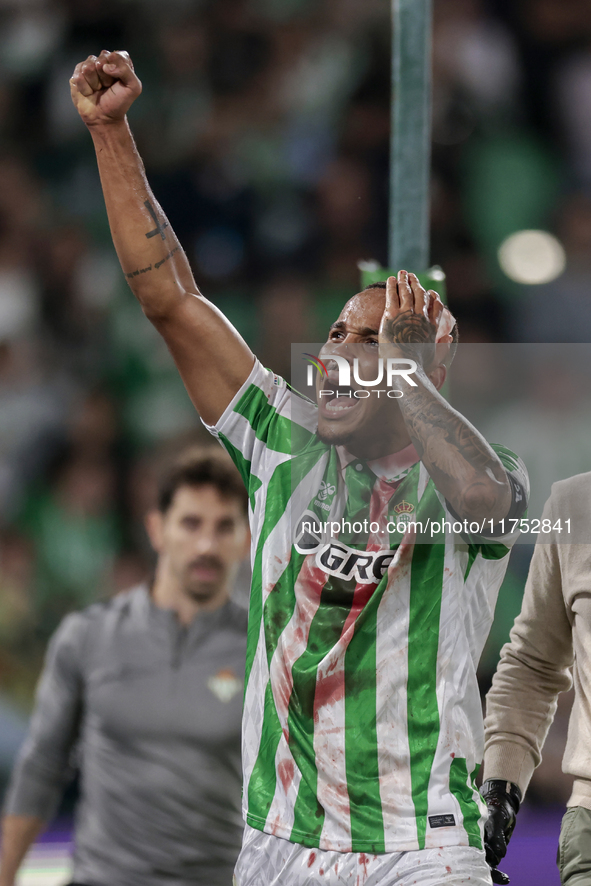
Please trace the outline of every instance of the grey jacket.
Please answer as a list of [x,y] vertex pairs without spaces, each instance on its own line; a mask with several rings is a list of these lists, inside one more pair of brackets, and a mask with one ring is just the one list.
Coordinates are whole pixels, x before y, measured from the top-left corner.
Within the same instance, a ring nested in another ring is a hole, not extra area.
[[73,880],[94,886],[230,886],[243,830],[240,808],[241,785],[240,730],[246,642],[247,613],[231,601],[215,612],[200,615],[187,629],[180,626],[173,613],[155,607],[145,586],[139,586],[110,600],[66,617],[51,640],[27,737],[13,773],[5,805],[5,813],[52,818],[71,773],[74,749],[81,775],[81,797],[77,808]]

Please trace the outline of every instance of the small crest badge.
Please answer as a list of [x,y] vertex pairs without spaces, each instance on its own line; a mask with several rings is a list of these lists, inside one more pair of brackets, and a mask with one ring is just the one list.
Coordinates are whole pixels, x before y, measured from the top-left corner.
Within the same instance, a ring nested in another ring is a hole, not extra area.
[[240,692],[243,686],[242,681],[237,678],[231,669],[224,669],[219,671],[216,675],[208,678],[207,685],[211,692],[222,702],[226,703],[230,701],[236,694]]
[[400,501],[393,509],[394,513],[390,519],[397,524],[409,524],[412,520],[415,509],[414,505],[405,500]]

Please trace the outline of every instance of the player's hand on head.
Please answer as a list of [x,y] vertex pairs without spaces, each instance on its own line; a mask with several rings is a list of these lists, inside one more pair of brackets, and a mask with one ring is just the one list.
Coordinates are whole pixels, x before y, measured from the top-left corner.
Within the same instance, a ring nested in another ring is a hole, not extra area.
[[123,120],[129,108],[142,91],[142,85],[134,71],[133,64],[128,53],[124,51],[110,52],[104,49],[99,56],[90,56],[84,61],[77,64],[70,80],[70,89],[73,102],[83,121],[88,125],[116,123]]
[[[400,270],[397,277],[388,278],[386,292],[386,303],[380,327],[379,336],[381,344],[391,343],[398,346],[405,353],[416,358],[424,365],[432,363],[435,357],[435,342],[447,343],[447,315],[452,316],[442,303],[438,294],[432,290],[426,291],[415,274]],[[430,345],[431,347],[416,348],[408,347],[415,345]]]

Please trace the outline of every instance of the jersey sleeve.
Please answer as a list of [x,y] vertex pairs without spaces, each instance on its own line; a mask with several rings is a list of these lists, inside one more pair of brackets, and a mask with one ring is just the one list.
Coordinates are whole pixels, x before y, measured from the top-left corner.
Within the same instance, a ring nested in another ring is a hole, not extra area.
[[206,429],[226,448],[241,474],[250,493],[252,476],[263,479],[266,463],[287,460],[296,446],[315,432],[317,420],[315,404],[291,390],[283,378],[266,369],[256,360],[252,372],[215,425],[205,425]]
[[[491,444],[491,448],[495,451],[506,471],[511,489],[511,505],[508,513],[504,519],[491,526],[491,521],[487,519],[483,520],[478,532],[463,532],[464,536],[469,543],[479,547],[490,546],[492,555],[494,546],[500,545],[508,549],[516,542],[520,534],[520,521],[527,513],[530,491],[528,474],[523,460],[511,450],[500,444]],[[461,520],[453,510],[448,501],[445,506],[454,520]]]
[[76,613],[66,617],[50,641],[44,667],[37,689],[35,704],[26,738],[12,774],[4,806],[4,814],[31,816],[50,822],[57,809],[63,790],[73,774],[71,755],[78,736],[83,700],[82,660],[88,621],[84,613]]
[[527,513],[530,490],[528,473],[523,460],[511,450],[500,444],[491,444],[491,448],[495,451],[506,471],[511,488],[511,503],[509,511],[504,520],[499,522],[491,531],[483,533],[483,538],[511,547],[517,540],[520,534],[520,521]]
[[522,459],[509,449],[500,444],[492,444],[492,448],[498,456],[507,472],[512,492],[512,505],[508,516],[514,519],[520,519],[526,514],[529,502],[530,488],[528,472]]

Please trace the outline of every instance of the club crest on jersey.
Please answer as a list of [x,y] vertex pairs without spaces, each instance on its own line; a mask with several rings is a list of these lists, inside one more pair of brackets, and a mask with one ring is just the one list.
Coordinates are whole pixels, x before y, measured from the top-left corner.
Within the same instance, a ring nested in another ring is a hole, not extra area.
[[315,565],[326,573],[347,580],[352,579],[361,584],[377,584],[386,573],[390,564],[396,555],[396,551],[387,550],[367,551],[352,548],[344,543],[326,537],[325,526],[313,512],[307,511],[301,517],[296,530],[294,546],[298,553],[306,555],[315,554]]
[[243,685],[231,669],[222,669],[216,675],[208,678],[207,685],[211,692],[222,702],[227,703],[241,690]]
[[414,505],[405,500],[403,500],[393,507],[394,514],[389,519],[397,524],[404,524],[408,525],[413,519],[413,514],[415,510]]

